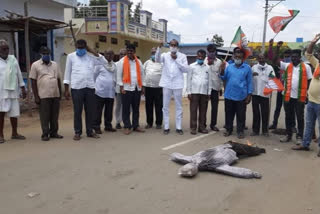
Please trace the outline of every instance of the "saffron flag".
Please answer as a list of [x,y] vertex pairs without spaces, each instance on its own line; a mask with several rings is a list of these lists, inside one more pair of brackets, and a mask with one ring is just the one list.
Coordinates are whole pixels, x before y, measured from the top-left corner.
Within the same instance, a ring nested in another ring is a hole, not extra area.
[[265,96],[269,95],[270,94],[274,91],[283,91],[284,89],[284,87],[280,80],[272,75],[270,75],[267,84],[266,84],[263,92]]
[[245,54],[244,59],[246,59],[250,54],[251,56],[251,50],[248,46],[248,41],[246,36],[242,30],[240,25],[231,43],[232,44],[236,45],[237,46],[241,49],[245,51]]
[[270,25],[270,26],[275,33],[279,33],[279,32],[284,30],[287,25],[295,18],[300,11],[298,10],[288,10],[290,14],[290,16],[283,17],[281,16],[277,16],[273,17],[268,21]]

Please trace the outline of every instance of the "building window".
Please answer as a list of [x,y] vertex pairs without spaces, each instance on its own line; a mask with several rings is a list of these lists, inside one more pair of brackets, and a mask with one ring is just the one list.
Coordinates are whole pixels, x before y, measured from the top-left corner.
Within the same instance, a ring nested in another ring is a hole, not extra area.
[[138,45],[138,42],[134,42],[133,44],[137,49]]
[[117,18],[116,17],[112,17],[111,20],[112,23],[116,23],[117,22]]
[[125,40],[125,46],[129,45],[130,43],[130,41],[129,40]]
[[117,30],[117,25],[113,23],[112,25],[111,23],[111,30]]
[[116,3],[111,3],[111,9],[116,9]]
[[102,42],[106,43],[107,41],[107,37],[105,36],[99,35],[99,42]]
[[139,27],[137,27],[136,30],[136,34],[139,34]]
[[116,44],[114,45],[118,44],[118,42],[117,38],[111,38],[111,44]]
[[115,11],[111,11],[111,16],[116,16],[117,14],[117,12]]

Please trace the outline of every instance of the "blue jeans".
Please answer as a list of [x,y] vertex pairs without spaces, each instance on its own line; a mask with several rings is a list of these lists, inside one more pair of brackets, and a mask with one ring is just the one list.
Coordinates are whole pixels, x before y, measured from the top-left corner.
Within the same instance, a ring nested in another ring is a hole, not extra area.
[[[320,104],[317,104],[309,101],[307,105],[306,116],[306,125],[303,138],[303,142],[302,143],[304,147],[309,147],[311,142],[315,126],[316,119],[317,121],[318,119],[319,131],[320,129]],[[320,138],[318,138],[318,144],[320,148],[320,142],[319,140]]]

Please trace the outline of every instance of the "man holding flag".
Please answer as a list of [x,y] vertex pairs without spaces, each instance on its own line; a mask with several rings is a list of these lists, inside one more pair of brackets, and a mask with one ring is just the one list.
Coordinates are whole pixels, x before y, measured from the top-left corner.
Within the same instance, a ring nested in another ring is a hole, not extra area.
[[[308,97],[309,101],[307,106],[306,121],[306,127],[305,132],[303,138],[302,145],[297,146],[292,148],[294,150],[302,150],[307,151],[311,150],[309,148],[313,133],[315,125],[317,119],[320,126],[320,92],[319,94],[320,88],[320,70],[319,61],[312,54],[312,53],[314,46],[320,38],[320,34],[317,34],[310,44],[305,55],[306,55],[306,57],[315,68],[314,74],[313,75],[308,92]],[[318,144],[320,148],[320,138],[318,138]],[[318,157],[320,157],[320,150],[319,148]]]
[[301,61],[301,50],[298,49],[292,50],[291,63],[286,63],[278,60],[279,58],[279,50],[283,42],[278,42],[277,45],[276,57],[275,58],[280,69],[285,71],[283,76],[284,84],[284,93],[283,91],[284,98],[285,120],[287,136],[279,141],[282,142],[290,142],[292,138],[292,127],[295,119],[294,114],[296,114],[298,125],[298,131],[296,135],[297,143],[301,143],[302,138],[304,130],[304,108],[307,96],[308,85],[308,81],[312,78],[312,74],[310,66],[306,64]]
[[243,63],[245,54],[245,50],[241,49],[234,53],[234,63],[229,65],[225,70],[220,72],[221,79],[226,82],[225,91],[225,102],[226,124],[226,131],[224,134],[226,137],[231,135],[233,130],[233,123],[235,114],[237,118],[237,128],[238,138],[240,139],[244,138],[244,134],[246,111],[246,105],[250,103],[251,99],[252,89],[252,73],[251,69],[249,65]]

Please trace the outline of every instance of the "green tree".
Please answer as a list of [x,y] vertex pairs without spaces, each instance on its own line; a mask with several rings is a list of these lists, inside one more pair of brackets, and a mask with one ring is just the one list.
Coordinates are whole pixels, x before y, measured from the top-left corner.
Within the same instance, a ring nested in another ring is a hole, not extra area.
[[215,34],[211,40],[212,42],[216,44],[217,47],[222,47],[224,45],[224,41],[221,35],[220,37],[218,34]]
[[141,6],[141,2],[139,2],[136,6],[134,12],[134,21],[140,23],[140,16]]
[[107,5],[107,3],[108,5],[107,0],[90,0],[90,4],[88,5],[93,6],[98,6]]
[[132,12],[133,14],[132,8],[133,2],[131,1],[129,1],[128,8],[128,17],[130,21],[133,21],[133,19]]

